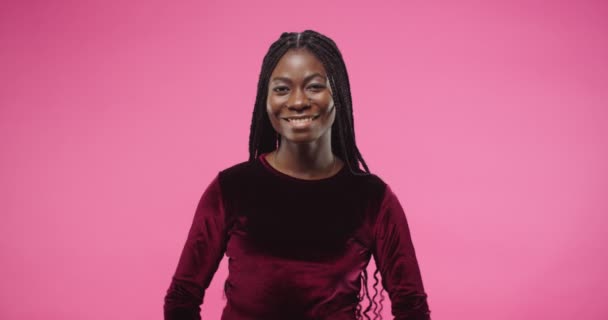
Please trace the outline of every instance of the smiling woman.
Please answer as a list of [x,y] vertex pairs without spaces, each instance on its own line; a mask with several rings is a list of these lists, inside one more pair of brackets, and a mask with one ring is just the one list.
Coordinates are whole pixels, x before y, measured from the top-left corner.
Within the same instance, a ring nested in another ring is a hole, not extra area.
[[[383,288],[387,290],[395,319],[430,319],[429,307],[407,221],[401,204],[389,186],[379,177],[371,173],[356,145],[349,81],[344,61],[334,41],[312,29],[299,33],[284,33],[271,46],[263,61],[250,132],[249,159],[220,171],[203,193],[195,212],[193,222],[165,299],[164,310],[165,319],[200,319],[200,308],[207,288],[224,254],[229,257],[229,276],[225,283],[226,305],[222,314],[222,320],[320,319],[348,320],[377,318],[381,318],[382,292],[377,303],[377,274],[381,275]],[[377,263],[373,297],[367,287],[368,276],[366,268],[372,256]],[[367,308],[363,310],[361,302],[366,297],[369,301]]]
[[[279,136],[285,137],[279,141],[286,145],[278,150],[289,148],[293,150],[302,149],[305,143],[312,150],[330,150],[331,144],[331,128],[335,119],[335,107],[328,78],[322,63],[309,50],[302,48],[289,50],[279,61],[271,76],[267,101],[267,113],[272,126]],[[329,171],[316,175],[307,168],[303,168],[300,172],[290,172],[295,176],[321,177],[334,174],[335,169],[336,157],[332,157],[332,166]],[[270,153],[268,157],[278,170],[277,157],[278,151]],[[282,168],[281,171],[288,173],[286,168]]]
[[[284,55],[275,68],[272,75],[267,105],[269,117],[274,129],[281,135],[291,135],[289,141],[295,141],[299,140],[293,135],[293,128],[306,128],[307,136],[301,141],[312,142],[322,137],[329,143],[331,135],[331,126],[335,118],[333,101],[326,73],[322,64],[312,53],[305,49],[290,50]],[[318,125],[312,126],[312,120],[317,120]],[[283,108],[286,104],[287,108]]]

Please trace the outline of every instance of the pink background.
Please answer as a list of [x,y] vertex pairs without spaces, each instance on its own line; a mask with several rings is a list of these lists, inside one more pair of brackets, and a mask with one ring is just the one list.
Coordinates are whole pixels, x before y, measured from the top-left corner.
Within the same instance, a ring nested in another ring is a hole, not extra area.
[[[127,1],[3,1],[0,5],[0,134],[1,138],[0,319],[162,319],[162,303],[202,191],[218,171],[247,158],[249,127],[261,61],[269,45],[284,31],[317,30],[335,39],[344,54],[352,85],[358,144],[371,169],[394,188],[407,213],[434,319],[466,320],[539,319],[607,319],[608,261],[608,103],[608,3],[601,1],[385,1],[363,2],[310,0],[302,2],[258,1]],[[224,259],[208,292],[202,311],[206,319],[218,319],[223,307],[222,284],[227,272]]]

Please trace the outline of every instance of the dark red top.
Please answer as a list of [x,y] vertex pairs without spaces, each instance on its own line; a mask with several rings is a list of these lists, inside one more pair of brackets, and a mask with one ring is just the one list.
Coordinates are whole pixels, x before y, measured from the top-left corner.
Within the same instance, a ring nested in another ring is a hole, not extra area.
[[165,320],[200,319],[200,308],[205,292],[224,254],[229,257],[229,276],[224,285],[227,301],[221,320],[317,319],[354,320],[361,284],[361,274],[373,255],[382,279],[382,284],[390,298],[395,319],[430,319],[430,313],[415,253],[403,208],[389,186],[376,175],[354,175],[345,166],[334,176],[318,180],[307,180],[295,178],[278,171],[266,163],[265,154],[253,161],[240,163],[219,172],[204,192],[197,207],[192,224],[176,270],[165,296],[164,313]]

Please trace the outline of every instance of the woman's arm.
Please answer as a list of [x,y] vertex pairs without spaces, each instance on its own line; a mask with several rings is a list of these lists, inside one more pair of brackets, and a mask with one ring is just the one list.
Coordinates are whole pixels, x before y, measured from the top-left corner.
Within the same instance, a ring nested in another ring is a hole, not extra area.
[[424,288],[409,229],[404,211],[396,196],[387,184],[375,227],[375,242],[372,252],[382,278],[382,284],[388,293],[392,306],[392,313],[395,320],[430,320],[430,313]]
[[222,197],[218,174],[205,190],[197,206],[193,221],[190,229],[174,275],[164,298],[164,320],[200,320],[200,306],[203,301],[205,291],[217,269],[226,249],[225,213],[222,203]]

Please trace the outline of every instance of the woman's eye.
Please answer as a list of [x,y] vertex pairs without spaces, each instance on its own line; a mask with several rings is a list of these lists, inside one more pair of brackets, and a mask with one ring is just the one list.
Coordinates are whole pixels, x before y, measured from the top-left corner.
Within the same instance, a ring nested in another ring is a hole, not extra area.
[[282,86],[280,87],[276,87],[272,90],[278,93],[283,93],[287,91],[289,89],[286,87]]
[[[326,86],[321,84],[315,84],[308,86],[308,89],[313,91],[317,91],[317,92],[322,90],[327,87]],[[289,87],[283,86],[273,87],[273,91],[280,94],[288,92],[290,90]]]

